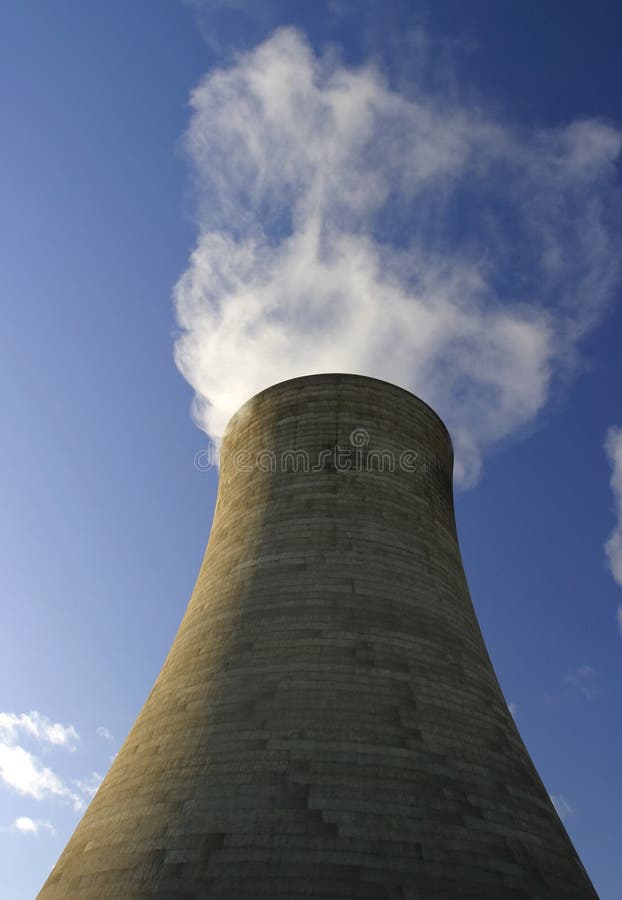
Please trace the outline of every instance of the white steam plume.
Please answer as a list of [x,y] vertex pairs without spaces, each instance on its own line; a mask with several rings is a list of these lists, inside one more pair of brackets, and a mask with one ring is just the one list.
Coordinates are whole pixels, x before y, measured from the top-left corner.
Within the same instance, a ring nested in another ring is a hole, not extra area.
[[195,415],[198,425],[218,441],[232,412],[255,392],[289,377],[328,371],[360,373],[395,382],[415,392],[435,408],[450,427],[456,448],[458,481],[465,485],[476,481],[486,449],[531,424],[549,399],[555,380],[576,366],[578,341],[601,319],[620,273],[609,220],[615,200],[615,161],[621,149],[621,132],[597,120],[581,120],[561,128],[521,132],[471,104],[449,105],[437,94],[412,88],[408,95],[393,90],[377,67],[346,68],[333,54],[317,57],[299,32],[285,28],[227,68],[209,73],[192,94],[193,115],[186,138],[199,196],[199,237],[188,267],[174,290],[179,333],[175,361],[196,392]]

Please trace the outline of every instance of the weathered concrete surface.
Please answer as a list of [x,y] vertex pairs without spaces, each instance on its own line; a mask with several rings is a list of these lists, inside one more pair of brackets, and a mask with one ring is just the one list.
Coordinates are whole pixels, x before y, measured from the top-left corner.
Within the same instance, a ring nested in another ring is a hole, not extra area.
[[[190,604],[161,673],[124,746],[39,896],[44,900],[83,898],[394,898],[398,900],[503,900],[592,898],[596,896],[523,745],[495,678],[472,608],[456,538],[451,484],[452,448],[444,425],[426,404],[397,387],[359,376],[321,375],[279,384],[251,399],[232,420],[226,436],[217,507],[209,544]],[[396,461],[395,472],[370,463],[375,449],[391,451]],[[347,455],[332,457],[334,446],[353,449],[351,439],[359,448],[346,472]],[[321,471],[306,471],[324,449],[331,458]],[[284,450],[306,450],[308,465],[298,453],[298,473]]]

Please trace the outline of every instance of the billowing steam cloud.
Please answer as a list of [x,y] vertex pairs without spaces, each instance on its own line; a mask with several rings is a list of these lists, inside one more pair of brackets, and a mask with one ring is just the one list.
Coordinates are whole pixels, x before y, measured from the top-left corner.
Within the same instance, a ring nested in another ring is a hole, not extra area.
[[194,166],[199,197],[199,240],[174,294],[180,333],[176,345],[176,364],[196,391],[195,414],[198,424],[217,440],[235,409],[256,391],[286,378],[331,370],[372,375],[408,387],[432,405],[450,426],[457,452],[457,476],[464,485],[476,481],[485,449],[531,424],[546,402],[555,383],[576,365],[578,342],[602,317],[619,274],[609,219],[614,202],[615,160],[621,149],[621,133],[593,119],[529,133],[510,127],[474,105],[449,105],[437,95],[411,88],[407,96],[392,89],[376,66],[348,69],[331,53],[318,59],[299,32],[283,29],[228,68],[210,73],[192,93],[193,114],[185,142]]

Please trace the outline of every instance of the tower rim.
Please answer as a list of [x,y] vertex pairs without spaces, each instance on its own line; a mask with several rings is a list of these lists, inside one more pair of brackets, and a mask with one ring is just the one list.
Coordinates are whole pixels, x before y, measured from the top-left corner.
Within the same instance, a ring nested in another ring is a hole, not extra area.
[[258,391],[241,404],[229,419],[224,429],[223,438],[235,426],[236,420],[244,417],[250,405],[267,396],[286,388],[293,387],[298,383],[302,386],[322,383],[338,383],[342,379],[353,382],[373,384],[383,388],[389,388],[416,401],[427,409],[438,422],[446,435],[452,455],[454,450],[452,438],[448,427],[439,414],[433,407],[415,393],[399,385],[389,381],[371,376],[356,373],[340,372],[323,372],[293,377],[280,381]]

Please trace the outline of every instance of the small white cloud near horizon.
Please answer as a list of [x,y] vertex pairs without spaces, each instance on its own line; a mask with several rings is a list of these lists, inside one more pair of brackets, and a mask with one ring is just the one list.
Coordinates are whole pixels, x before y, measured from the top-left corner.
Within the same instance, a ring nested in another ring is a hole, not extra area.
[[114,737],[107,727],[101,725],[97,727],[96,732],[97,736],[105,740],[111,741],[114,740]]
[[[606,434],[605,449],[612,470],[610,481],[614,504],[615,525],[605,544],[605,553],[611,574],[616,583],[622,587],[622,427],[611,427]],[[622,604],[620,604],[616,612],[616,620],[619,632],[622,636]]]
[[198,238],[187,268],[176,285],[174,297],[179,333],[174,347],[177,366],[195,390],[194,418],[218,444],[232,413],[254,393],[287,378],[322,372],[347,372],[377,377],[408,388],[428,402],[448,424],[456,449],[456,481],[464,487],[476,482],[487,450],[533,426],[553,394],[581,369],[580,342],[606,315],[621,276],[614,217],[620,199],[615,165],[622,146],[622,133],[609,123],[586,118],[555,128],[514,127],[479,99],[448,103],[447,93],[412,84],[397,91],[377,64],[346,67],[334,50],[317,56],[302,33],[289,27],[203,78],[191,95],[192,116],[184,143],[195,174]]
[[21,833],[37,836],[42,831],[46,831],[53,835],[57,834],[55,828],[49,821],[43,820],[34,820],[27,816],[22,816],[15,819],[13,825],[14,829]]
[[563,821],[567,820],[571,816],[576,812],[566,798],[561,795],[549,795],[556,811],[560,819]]
[[518,715],[519,707],[519,705],[513,702],[509,702],[507,705],[510,712],[514,720],[516,720]]

